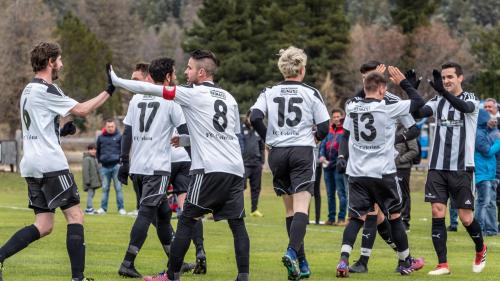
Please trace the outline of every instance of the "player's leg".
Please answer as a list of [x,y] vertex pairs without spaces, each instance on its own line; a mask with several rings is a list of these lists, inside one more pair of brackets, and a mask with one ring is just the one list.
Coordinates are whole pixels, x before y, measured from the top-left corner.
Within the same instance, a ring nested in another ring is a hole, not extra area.
[[263,217],[262,213],[258,210],[258,202],[261,190],[262,167],[262,166],[258,165],[260,166],[251,167],[250,171],[251,170],[249,178],[250,183],[251,199],[251,215],[257,217]]
[[156,218],[155,216],[154,225],[156,229],[157,235],[167,256],[171,255],[170,254],[170,249],[172,238],[172,229],[171,222],[172,212],[168,204],[168,200],[164,199],[160,204],[157,209]]
[[234,247],[237,266],[238,270],[238,274],[237,281],[249,281],[249,263],[250,243],[248,234],[245,225],[243,217],[238,219],[229,219],[228,223],[232,232],[234,241]]
[[194,229],[192,239],[194,246],[195,244],[196,254],[196,264],[194,265],[193,274],[206,274],[207,270],[207,261],[206,254],[204,248],[203,224],[203,223],[201,219],[199,219],[196,223]]
[[361,246],[360,256],[357,262],[349,268],[349,272],[354,273],[364,273],[368,272],[368,261],[374,244],[377,231],[377,220],[379,209],[377,205],[376,206],[375,211],[368,213],[364,222],[363,227]]
[[67,240],[66,238],[67,249],[71,265],[72,277],[74,281],[78,280],[79,281],[84,279],[85,260],[85,240],[84,236],[83,215],[79,204],[67,208],[63,207],[61,208],[67,222]]
[[403,200],[403,204],[401,213],[403,222],[407,231],[411,230],[410,229],[410,221],[411,205],[410,182],[411,169],[409,168],[407,169],[398,169],[397,173],[398,177],[398,179],[401,189]]
[[316,177],[314,185],[314,194],[315,216],[315,224],[319,224],[320,222],[321,208],[321,180],[322,170],[321,166],[316,168]]

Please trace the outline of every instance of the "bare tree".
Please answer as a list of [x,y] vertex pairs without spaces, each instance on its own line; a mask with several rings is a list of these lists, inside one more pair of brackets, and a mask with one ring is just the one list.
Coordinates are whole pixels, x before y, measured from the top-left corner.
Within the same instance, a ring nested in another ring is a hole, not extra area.
[[31,1],[19,0],[9,5],[0,14],[0,52],[0,56],[3,66],[0,70],[0,85],[2,85],[0,92],[0,112],[2,112],[0,122],[4,122],[8,124],[9,128],[9,136],[14,137],[17,128],[18,130],[20,117],[19,112],[19,101],[22,90],[30,80],[33,75],[30,63],[30,52],[34,45],[42,41],[50,41],[53,27],[55,26],[52,14],[42,0],[33,0]]

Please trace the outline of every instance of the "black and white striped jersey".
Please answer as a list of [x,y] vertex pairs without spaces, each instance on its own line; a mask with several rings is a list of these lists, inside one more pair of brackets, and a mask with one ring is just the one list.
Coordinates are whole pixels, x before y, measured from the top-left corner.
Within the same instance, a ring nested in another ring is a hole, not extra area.
[[468,167],[474,167],[474,158],[475,140],[479,107],[479,101],[473,93],[463,92],[457,98],[474,104],[475,108],[472,113],[463,113],[455,109],[446,99],[439,95],[436,96],[427,102],[425,106],[429,106],[433,111],[436,121],[436,128],[433,140],[432,152],[429,164],[429,169],[456,171],[459,170],[464,170]]

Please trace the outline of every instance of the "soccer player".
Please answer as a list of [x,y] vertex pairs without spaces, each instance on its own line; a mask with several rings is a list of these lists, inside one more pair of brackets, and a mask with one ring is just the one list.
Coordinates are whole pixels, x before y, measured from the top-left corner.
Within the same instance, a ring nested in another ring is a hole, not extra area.
[[[252,125],[270,148],[268,162],[273,175],[273,183],[276,194],[282,197],[286,212],[286,229],[289,236],[289,243],[282,261],[288,272],[288,280],[296,280],[309,277],[311,273],[304,253],[304,239],[308,222],[308,212],[310,200],[314,190],[316,162],[316,157],[313,151],[317,142],[322,140],[328,133],[330,116],[319,91],[311,86],[302,83],[306,71],[307,57],[303,50],[292,46],[284,50],[280,50],[280,57],[278,61],[278,67],[285,80],[270,88],[264,89],[252,107],[251,119]],[[268,120],[268,127],[264,126],[263,119],[267,114]],[[312,134],[313,125],[317,126],[316,134]]]
[[[344,231],[340,260],[337,269],[336,277],[348,277],[349,272],[348,259],[358,231],[361,227],[368,213],[373,212],[375,202],[386,215],[389,220],[393,240],[396,245],[401,274],[406,275],[423,267],[423,260],[411,258],[409,247],[405,229],[400,217],[402,199],[396,176],[396,169],[394,160],[395,122],[403,116],[409,115],[413,108],[421,106],[421,100],[400,100],[385,96],[387,88],[387,81],[381,73],[375,71],[368,74],[364,80],[365,99],[354,98],[346,103],[346,118],[344,124],[344,139],[342,143],[340,155],[346,155],[346,146],[348,146],[349,159],[346,172],[349,176],[349,202],[350,220]],[[400,85],[407,92],[417,92],[396,67],[389,67],[392,82]],[[405,123],[406,127],[414,126],[414,123]]]
[[[170,139],[175,128],[182,133],[187,133],[187,127],[180,107],[159,97],[150,95],[135,95],[130,102],[127,114],[124,120],[125,127],[121,161],[123,167],[129,167],[129,152],[131,152],[129,172],[134,183],[142,190],[141,195],[139,211],[130,234],[130,242],[123,261],[118,272],[120,276],[139,278],[143,276],[135,269],[134,261],[146,238],[150,224],[154,223],[159,238],[166,254],[169,255],[172,236],[170,221],[172,214],[166,199],[166,195],[171,168],[171,150]],[[161,85],[169,85],[174,83],[175,77],[174,61],[169,58],[160,58],[152,61],[149,67],[149,72],[154,83]]]
[[441,65],[441,71],[433,70],[433,81],[429,81],[431,85],[439,94],[430,100],[418,111],[418,117],[426,117],[434,115],[436,120],[436,132],[434,136],[433,146],[429,164],[429,170],[425,187],[425,201],[431,203],[432,209],[432,240],[438,259],[438,264],[434,270],[430,271],[428,275],[441,275],[450,274],[447,258],[447,249],[446,245],[447,235],[445,222],[446,206],[449,196],[454,201],[458,209],[459,217],[474,243],[476,255],[472,267],[473,272],[479,273],[484,269],[486,262],[486,256],[487,248],[483,240],[480,225],[473,217],[474,199],[474,155],[475,141],[479,108],[479,102],[473,93],[467,92],[462,89],[463,73],[462,67],[458,63],[451,62]]
[[[349,273],[364,273],[368,272],[368,263],[375,240],[377,232],[390,247],[395,251],[397,251],[396,247],[391,236],[390,223],[381,211],[379,207],[375,204],[374,208],[374,212],[368,213],[363,225],[363,229],[360,255],[359,259],[351,266],[349,268]],[[363,81],[369,73],[375,71],[384,74],[387,69],[386,66],[378,61],[369,61],[361,65],[360,70]],[[412,127],[412,131],[406,132],[400,135],[396,135],[395,143],[400,143],[417,137],[419,133],[418,129],[416,127]],[[416,74],[413,70],[405,72],[405,78],[411,85],[415,89],[417,89],[420,83],[420,79],[417,79]],[[400,116],[400,121],[408,126],[414,123],[414,119],[409,115]],[[409,91],[409,95],[410,99],[417,99],[422,106],[424,101],[423,101],[416,91]],[[385,97],[396,100],[400,100],[399,97],[387,91]],[[364,98],[364,92],[363,90],[356,96]],[[415,106],[413,110],[416,111],[420,108]],[[399,269],[399,263],[396,267],[397,272]],[[396,69],[391,68],[391,72]]]
[[185,73],[190,86],[162,86],[136,81],[121,79],[112,71],[110,73],[114,84],[118,86],[139,94],[149,94],[162,97],[168,100],[172,100],[181,105],[189,129],[192,161],[190,171],[192,175],[182,216],[179,220],[176,234],[172,244],[170,258],[167,272],[143,280],[179,280],[182,263],[189,246],[196,223],[205,214],[212,212],[215,220],[227,220],[233,234],[238,275],[236,280],[241,281],[249,280],[249,250],[250,244],[244,221],[243,175],[244,169],[240,146],[236,134],[240,133],[238,106],[234,98],[230,93],[216,85],[213,80],[218,65],[218,61],[212,52],[203,50],[192,51]]
[[54,225],[54,219],[55,209],[61,208],[67,222],[67,235],[66,244],[71,266],[72,281],[93,280],[84,276],[85,258],[85,249],[83,219],[83,214],[80,208],[80,199],[77,187],[60,144],[59,135],[59,117],[71,114],[78,116],[85,116],[103,104],[114,92],[114,86],[108,80],[108,88],[97,96],[85,102],[80,103],[67,96],[63,92],[54,82],[58,77],[63,65],[61,57],[62,51],[59,44],[42,42],[31,51],[31,63],[35,76],[29,84],[24,88],[20,101],[20,109],[22,124],[24,154],[20,164],[21,176],[25,178],[28,186],[29,207],[34,210],[35,218],[34,224],[24,227],[14,234],[0,249],[0,280],[2,280],[2,270],[5,260],[25,248],[33,242],[51,233]]

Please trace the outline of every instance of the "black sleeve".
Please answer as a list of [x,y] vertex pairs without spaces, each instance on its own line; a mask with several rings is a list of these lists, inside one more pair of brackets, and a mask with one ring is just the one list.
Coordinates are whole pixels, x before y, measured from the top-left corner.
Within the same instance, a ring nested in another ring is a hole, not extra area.
[[263,141],[265,142],[267,130],[266,124],[265,126],[264,121],[264,114],[261,110],[257,109],[253,109],[250,116],[250,120],[251,124],[253,127],[257,132]]
[[400,143],[414,139],[418,137],[420,132],[420,130],[415,126],[417,125],[414,125],[409,128],[402,134],[400,134],[396,135],[395,142],[395,144]]
[[440,94],[446,99],[447,99],[454,108],[463,113],[470,113],[474,112],[475,108],[474,104],[472,102],[466,101],[460,99],[454,95],[448,92],[444,92]]
[[411,101],[410,109],[410,113],[412,113],[418,111],[421,107],[425,105],[425,101],[423,99],[418,93],[418,92],[411,84],[407,79],[405,79],[400,82],[400,86],[407,94]]
[[261,140],[260,139],[258,143],[259,145],[259,150],[261,154],[261,163],[264,164],[265,162],[265,145],[263,141]]
[[433,111],[431,107],[426,105],[425,105],[416,111],[412,113],[412,115],[415,119],[429,117],[433,115]]
[[315,136],[317,141],[321,141],[322,140],[328,135],[329,129],[329,120],[328,120],[316,125],[316,132]]
[[349,152],[348,147],[350,132],[344,128],[344,133],[339,144],[339,156],[342,156],[347,160],[349,156]]
[[[189,135],[189,131],[186,123],[184,123],[177,127],[177,130],[179,134],[185,135]],[[182,147],[185,149],[191,159],[191,151],[190,146],[186,146],[188,147]]]
[[124,133],[123,134],[121,140],[121,152],[120,159],[121,163],[128,163],[129,161],[129,155],[132,143],[132,127],[128,125],[125,125]]

